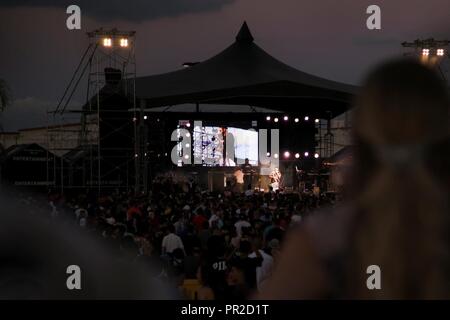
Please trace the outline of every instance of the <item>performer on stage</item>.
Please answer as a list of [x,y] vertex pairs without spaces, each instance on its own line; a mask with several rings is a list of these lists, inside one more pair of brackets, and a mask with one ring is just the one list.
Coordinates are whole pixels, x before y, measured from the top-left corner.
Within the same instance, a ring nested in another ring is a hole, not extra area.
[[252,185],[253,179],[253,175],[255,171],[250,163],[248,158],[246,158],[245,161],[246,162],[242,165],[241,166],[242,171],[244,175],[244,186],[246,189],[250,185],[251,189],[253,187]]
[[278,168],[274,168],[274,169],[269,176],[271,180],[271,185],[274,191],[278,190],[280,188],[281,184],[282,175]]
[[299,168],[296,164],[295,168],[296,172],[296,177],[298,189],[299,192],[302,193],[305,191],[305,187],[306,173],[301,167]]
[[244,176],[243,172],[239,167],[234,173],[234,175],[236,183],[234,190],[240,193],[242,193],[244,190]]

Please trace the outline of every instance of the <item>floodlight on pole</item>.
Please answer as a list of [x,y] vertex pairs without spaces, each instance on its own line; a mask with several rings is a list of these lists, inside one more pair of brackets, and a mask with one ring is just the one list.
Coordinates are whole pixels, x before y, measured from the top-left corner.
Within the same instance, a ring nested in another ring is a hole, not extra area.
[[102,42],[104,47],[112,47],[112,39],[108,37],[104,38],[103,37],[103,42]]
[[121,38],[119,43],[120,45],[120,47],[128,47],[129,43],[127,38]]

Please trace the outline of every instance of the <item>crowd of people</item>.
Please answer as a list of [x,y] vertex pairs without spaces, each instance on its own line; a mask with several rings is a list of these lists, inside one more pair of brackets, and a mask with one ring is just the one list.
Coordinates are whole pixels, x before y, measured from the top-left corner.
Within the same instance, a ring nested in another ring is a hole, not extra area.
[[[339,197],[310,190],[290,192],[277,191],[261,192],[249,188],[244,192],[209,192],[201,189],[194,181],[170,174],[159,176],[153,181],[147,194],[138,195],[116,191],[101,196],[95,191],[70,197],[51,194],[49,198],[49,218],[73,225],[96,238],[112,250],[119,260],[126,263],[149,267],[147,276],[162,282],[168,287],[180,289],[180,295],[192,299],[236,300],[255,297],[261,299],[310,299],[314,298],[353,299],[441,299],[450,297],[450,241],[448,236],[450,207],[449,110],[450,101],[447,87],[434,71],[412,60],[397,60],[381,66],[369,75],[360,95],[354,117],[354,131],[355,149],[352,155],[353,162],[345,177]],[[382,286],[374,289],[368,286],[368,267],[379,267]],[[38,203],[26,198],[24,203],[38,212]],[[2,241],[8,245],[23,242],[22,236],[12,241]],[[6,246],[9,254],[16,253],[15,248]],[[20,232],[26,223],[17,223]],[[44,255],[53,249],[45,246]],[[33,250],[29,255],[33,259],[36,254]],[[22,289],[22,281],[16,287]]]
[[178,288],[185,298],[202,299],[243,299],[251,297],[261,289],[271,274],[286,231],[298,224],[310,213],[320,207],[334,205],[334,197],[311,193],[254,192],[236,193],[226,190],[222,193],[202,191],[194,182],[168,174],[157,177],[153,182],[149,194],[138,196],[118,191],[99,197],[95,193],[78,195],[71,198],[50,197],[50,209],[52,217],[62,217],[99,238],[121,258],[129,262],[151,265],[154,272],[148,277],[156,277],[170,286]]

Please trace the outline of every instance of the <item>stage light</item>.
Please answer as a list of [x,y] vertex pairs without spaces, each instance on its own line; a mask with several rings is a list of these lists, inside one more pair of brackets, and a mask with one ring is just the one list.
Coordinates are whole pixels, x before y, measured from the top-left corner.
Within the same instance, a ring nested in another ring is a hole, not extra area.
[[309,116],[305,116],[304,119],[305,121],[309,121]]
[[135,155],[135,158],[139,157],[138,156],[137,152]]
[[429,56],[430,50],[428,49],[422,49],[422,55],[425,56]]
[[149,119],[148,118],[148,116],[146,115],[142,118],[145,120]]
[[284,116],[284,121],[288,121],[289,119],[289,117],[288,116]]
[[190,122],[189,121],[186,125],[186,127],[190,128],[191,126]]
[[135,117],[133,117],[133,122],[136,122],[137,120],[137,118]]
[[296,124],[297,123],[299,122],[299,118],[295,118],[294,120]]
[[445,49],[437,49],[437,54],[436,52],[437,56],[444,56],[445,51],[443,50]]
[[304,155],[306,157],[310,156],[309,155],[309,152],[305,152]]
[[285,158],[289,158],[290,157],[290,153],[291,152],[288,151],[284,152],[284,156]]
[[190,138],[188,137],[190,137],[190,133],[188,131],[186,134],[186,137]]
[[268,115],[266,118],[267,121],[270,121],[271,119],[270,115],[269,117]]
[[200,63],[201,62],[185,62],[181,65],[186,68],[192,67]]
[[274,118],[274,122],[276,122],[276,123],[280,120],[278,118]]
[[185,160],[186,159],[189,159],[189,155],[185,154],[187,155],[184,155]]
[[112,39],[110,38],[104,38],[103,41],[103,46],[106,47],[111,47],[112,45]]
[[278,154],[276,152],[274,155],[275,160],[276,159],[278,158]]
[[270,155],[270,152],[267,152],[266,156],[269,157],[270,157],[271,153]]
[[120,41],[120,46],[123,47],[128,47],[128,39],[126,38],[121,38]]
[[144,156],[147,156],[147,153],[144,153]]
[[321,121],[319,119],[315,119],[315,123],[319,123]]
[[314,158],[318,159],[319,158],[319,154],[317,153],[315,153],[314,156]]
[[190,146],[190,144],[188,143],[184,145],[186,146],[184,147],[189,148]]
[[298,153],[296,153],[295,156],[296,159],[300,158],[300,154]]

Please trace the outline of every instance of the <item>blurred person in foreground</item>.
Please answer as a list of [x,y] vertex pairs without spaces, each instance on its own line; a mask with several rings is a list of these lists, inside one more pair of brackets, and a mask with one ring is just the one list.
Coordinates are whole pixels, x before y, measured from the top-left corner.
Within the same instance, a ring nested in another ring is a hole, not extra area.
[[[23,205],[13,194],[14,190],[7,193],[1,189],[0,199],[0,300],[18,300],[29,299],[36,300],[61,299],[66,300],[91,299],[176,299],[178,295],[155,276],[159,274],[157,264],[150,261],[146,263],[134,263],[130,257],[136,254],[138,248],[128,243],[123,248],[123,257],[118,255],[87,231],[47,217],[44,210],[37,209],[30,213],[30,206]],[[67,284],[73,272],[67,272],[68,266],[77,265],[81,271],[81,288],[70,290]]]
[[[317,213],[309,218],[288,236],[273,275],[256,298],[261,299],[434,299],[450,298],[449,184],[450,180],[449,105],[448,88],[433,70],[412,60],[402,59],[383,64],[368,76],[354,111],[354,139],[356,147],[353,167],[346,180],[345,201],[340,207]],[[381,290],[369,290],[366,283],[369,276],[367,269],[372,264],[381,268]]]

